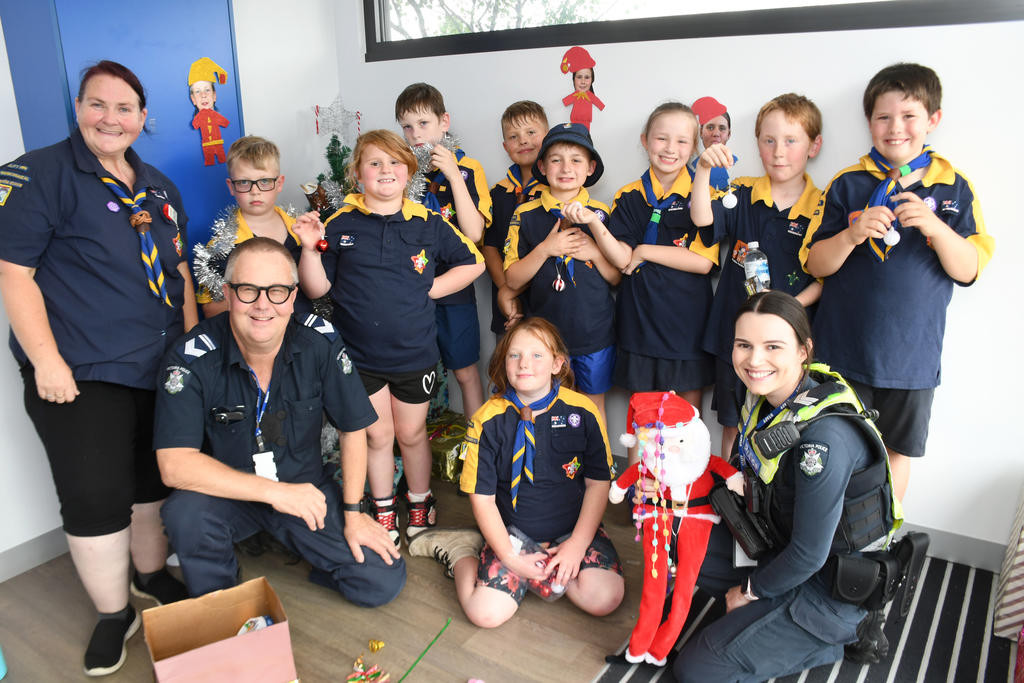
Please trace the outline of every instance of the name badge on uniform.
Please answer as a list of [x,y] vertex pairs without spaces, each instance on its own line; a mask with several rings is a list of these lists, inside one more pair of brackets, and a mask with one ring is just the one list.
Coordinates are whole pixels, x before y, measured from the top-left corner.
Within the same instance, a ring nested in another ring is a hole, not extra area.
[[279,481],[277,474],[276,464],[274,460],[274,453],[271,451],[254,453],[252,457],[255,467],[255,474],[272,481]]

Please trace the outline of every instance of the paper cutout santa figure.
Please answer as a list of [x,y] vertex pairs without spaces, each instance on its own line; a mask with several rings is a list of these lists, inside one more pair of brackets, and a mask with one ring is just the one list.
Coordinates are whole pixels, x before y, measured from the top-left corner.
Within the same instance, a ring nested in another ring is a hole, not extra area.
[[230,125],[230,121],[215,109],[216,99],[216,84],[225,84],[227,79],[226,71],[206,56],[192,63],[189,70],[188,79],[190,98],[196,110],[191,125],[200,132],[204,162],[207,166],[226,161],[223,141],[220,130]]
[[[633,515],[642,534],[644,569],[641,600],[637,621],[624,657],[631,663],[643,662],[663,666],[686,620],[696,580],[705,554],[712,525],[721,521],[711,507],[708,496],[714,483],[713,472],[726,481],[728,487],[742,493],[742,475],[722,459],[710,454],[710,434],[695,407],[673,392],[645,392],[632,394],[627,413],[627,432],[619,438],[626,447],[638,446],[640,459],[613,482],[608,496],[612,503],[622,502],[626,489],[644,479],[653,480],[656,492],[651,495],[642,494],[642,502],[634,506]],[[675,567],[675,581],[670,611],[663,623],[662,616],[672,563]]]
[[563,105],[571,107],[570,116],[570,122],[583,124],[589,131],[593,116],[593,107],[603,110],[605,105],[596,95],[593,90],[595,61],[584,47],[574,46],[567,51],[563,57],[561,64],[562,74],[572,72],[575,91],[562,99]]

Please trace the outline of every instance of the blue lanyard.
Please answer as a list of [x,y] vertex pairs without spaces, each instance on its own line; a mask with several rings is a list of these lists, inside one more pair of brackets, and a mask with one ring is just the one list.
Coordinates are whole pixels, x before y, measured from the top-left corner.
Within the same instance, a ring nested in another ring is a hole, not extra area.
[[[739,440],[739,450],[742,457],[740,461],[741,469],[743,469],[743,462],[747,461],[756,472],[760,469],[760,462],[750,446],[747,434],[747,428],[756,411],[752,408],[750,413],[744,423],[738,436]],[[800,382],[791,394],[778,406],[756,423],[753,431],[760,429],[769,423],[785,409],[790,401],[795,397],[803,382]]]
[[254,433],[257,445],[258,452],[264,452],[264,443],[260,426],[263,417],[269,403],[269,398],[270,380],[268,383],[265,393],[260,386],[259,381],[254,371],[250,366],[249,370],[258,392],[258,397],[256,409],[256,420]]

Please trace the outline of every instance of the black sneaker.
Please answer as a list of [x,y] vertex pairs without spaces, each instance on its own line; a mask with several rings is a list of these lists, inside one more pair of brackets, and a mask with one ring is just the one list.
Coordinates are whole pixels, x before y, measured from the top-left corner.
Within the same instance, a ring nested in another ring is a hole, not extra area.
[[124,619],[115,618],[99,620],[94,630],[84,657],[84,671],[87,676],[104,676],[115,672],[121,668],[126,658],[126,642],[138,629],[141,623],[139,613],[129,605],[130,615]]
[[129,588],[133,596],[154,600],[158,606],[189,598],[189,594],[184,584],[171,575],[166,568],[162,568],[148,579],[143,586],[138,572],[135,572]]
[[858,664],[877,664],[888,658],[889,644],[883,630],[885,623],[886,616],[883,610],[874,610],[869,612],[858,625],[857,630],[858,642],[848,644],[844,647],[846,660]]

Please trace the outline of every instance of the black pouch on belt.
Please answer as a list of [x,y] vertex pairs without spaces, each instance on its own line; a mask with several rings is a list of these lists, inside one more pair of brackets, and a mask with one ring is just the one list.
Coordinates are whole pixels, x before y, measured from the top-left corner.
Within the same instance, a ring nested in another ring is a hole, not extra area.
[[858,605],[864,605],[884,582],[882,574],[883,565],[877,560],[870,557],[847,555],[838,555],[832,557],[829,562],[833,567],[832,597],[843,602]]

